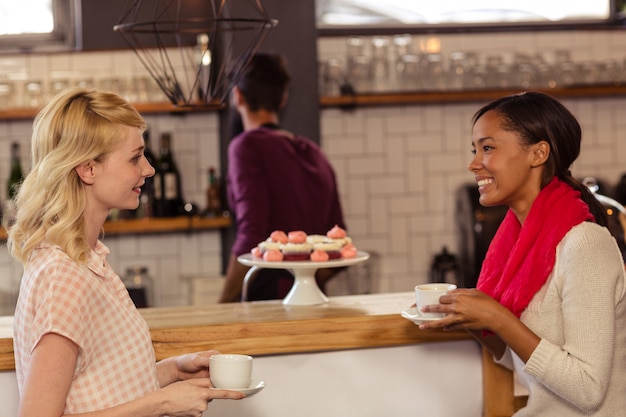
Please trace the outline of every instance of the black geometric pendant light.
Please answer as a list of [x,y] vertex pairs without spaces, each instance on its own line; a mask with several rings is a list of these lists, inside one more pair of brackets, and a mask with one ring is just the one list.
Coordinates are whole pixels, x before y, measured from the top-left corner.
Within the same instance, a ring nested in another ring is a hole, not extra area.
[[223,103],[250,57],[256,52],[271,30],[279,22],[270,18],[260,0],[130,0],[122,14],[120,21],[112,29],[121,34],[172,104],[179,106],[203,106]]

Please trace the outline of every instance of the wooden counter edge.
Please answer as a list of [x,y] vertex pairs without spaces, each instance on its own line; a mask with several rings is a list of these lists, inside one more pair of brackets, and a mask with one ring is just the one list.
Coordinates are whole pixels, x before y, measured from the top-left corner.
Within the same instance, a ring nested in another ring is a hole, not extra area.
[[[245,322],[189,327],[154,328],[150,330],[157,360],[176,355],[201,350],[214,349],[224,352],[235,352],[256,355],[264,355],[298,353],[395,346],[434,342],[465,340],[471,338],[463,332],[421,331],[412,323],[404,319],[398,314],[386,315],[347,317],[335,317],[305,320],[284,320],[254,323]],[[15,369],[12,338],[2,338],[0,342],[0,371]]]
[[199,350],[214,349],[224,352],[238,352],[257,356],[262,355],[285,354],[396,346],[433,342],[453,341],[470,339],[466,332],[421,331],[413,324],[402,318],[397,313],[388,315],[321,318],[322,319],[278,321],[255,323],[237,323],[215,326],[180,328],[152,329],[151,333],[157,359],[161,359],[186,352]]

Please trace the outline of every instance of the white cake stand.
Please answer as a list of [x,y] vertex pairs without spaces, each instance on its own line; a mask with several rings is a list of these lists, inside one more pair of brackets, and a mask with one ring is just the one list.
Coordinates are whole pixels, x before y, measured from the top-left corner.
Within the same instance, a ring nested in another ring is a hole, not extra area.
[[369,254],[358,250],[356,258],[331,260],[324,262],[300,261],[292,261],[270,262],[254,257],[250,254],[245,254],[238,257],[238,262],[246,266],[252,267],[247,273],[244,279],[242,293],[242,299],[246,302],[248,287],[257,270],[264,268],[275,269],[286,269],[291,270],[295,278],[293,286],[282,302],[285,305],[313,305],[326,303],[330,300],[320,289],[315,279],[315,274],[318,268],[334,268],[354,265],[365,261],[369,258]]

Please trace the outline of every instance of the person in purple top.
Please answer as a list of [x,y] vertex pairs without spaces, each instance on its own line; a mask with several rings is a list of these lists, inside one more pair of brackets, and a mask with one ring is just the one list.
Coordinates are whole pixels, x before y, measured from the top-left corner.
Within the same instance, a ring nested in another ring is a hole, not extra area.
[[[345,229],[345,224],[334,171],[329,161],[318,145],[309,139],[283,129],[279,126],[279,113],[287,101],[290,76],[283,55],[271,52],[257,52],[252,59],[231,92],[231,102],[241,117],[243,131],[231,141],[228,151],[227,198],[236,220],[236,234],[220,302],[232,302],[241,300],[242,284],[248,268],[237,261],[238,256],[249,252],[275,230],[290,231],[301,230],[309,234],[324,234],[336,224]],[[284,297],[291,287],[294,278],[285,270],[261,269],[248,290],[248,300],[276,299]],[[319,269],[316,278],[321,289],[336,270]]]

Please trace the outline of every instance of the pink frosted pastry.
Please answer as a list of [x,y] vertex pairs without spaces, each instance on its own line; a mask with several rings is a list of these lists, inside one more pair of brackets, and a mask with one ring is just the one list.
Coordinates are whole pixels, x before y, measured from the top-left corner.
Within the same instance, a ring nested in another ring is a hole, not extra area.
[[337,259],[341,257],[340,249],[342,248],[341,244],[334,240],[325,240],[327,241],[320,242],[313,245],[313,249],[321,250],[328,254],[329,259]]
[[345,246],[341,248],[341,257],[345,259],[349,259],[354,258],[357,256],[357,250],[355,246],[350,243],[345,245]]
[[299,244],[306,242],[307,236],[307,234],[303,231],[291,231],[290,233],[289,231],[287,238],[290,243]]
[[270,234],[270,239],[275,242],[278,242],[284,244],[288,242],[288,237],[285,233],[285,232],[280,230],[276,230]]
[[279,262],[283,260],[283,254],[279,251],[281,250],[272,249],[267,251],[263,254],[263,258],[265,261],[272,262]]
[[253,248],[251,252],[252,256],[258,258],[262,258],[263,254],[262,256],[261,249],[257,246]]
[[306,242],[298,244],[294,243],[288,243],[282,246],[281,250],[283,254],[285,261],[304,261],[310,259],[310,254],[312,251],[312,246]]
[[261,255],[262,255],[267,251],[275,249],[276,250],[280,250],[282,245],[281,243],[272,241],[273,240],[269,239],[260,243],[256,246],[259,248]]
[[329,260],[329,256],[328,253],[322,250],[318,249],[315,250],[314,249],[310,256],[310,260],[314,262],[325,262]]
[[337,225],[335,225],[332,229],[327,232],[327,237],[333,239],[342,239],[346,237],[347,235],[346,231]]
[[313,245],[327,241],[328,239],[325,235],[317,234],[308,234],[306,240],[307,242]]

